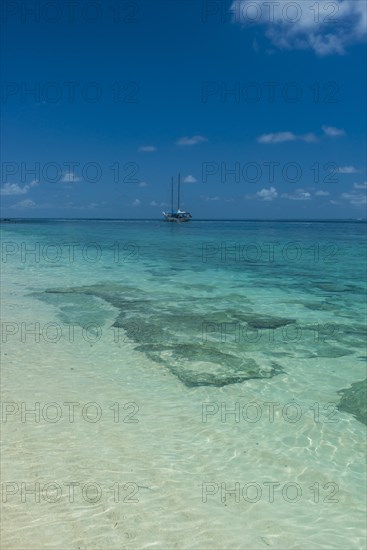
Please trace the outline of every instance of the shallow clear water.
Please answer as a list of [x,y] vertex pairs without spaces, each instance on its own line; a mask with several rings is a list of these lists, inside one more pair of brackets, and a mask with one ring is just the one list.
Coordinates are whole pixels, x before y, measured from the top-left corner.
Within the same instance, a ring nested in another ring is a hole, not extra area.
[[[193,222],[181,225],[158,222],[70,221],[2,224],[3,320],[3,473],[5,497],[4,544],[11,548],[129,548],[363,548],[365,543],[364,474],[365,405],[362,382],[366,377],[365,310],[366,225],[361,223],[271,222]],[[76,483],[74,499],[70,498],[70,482]]]

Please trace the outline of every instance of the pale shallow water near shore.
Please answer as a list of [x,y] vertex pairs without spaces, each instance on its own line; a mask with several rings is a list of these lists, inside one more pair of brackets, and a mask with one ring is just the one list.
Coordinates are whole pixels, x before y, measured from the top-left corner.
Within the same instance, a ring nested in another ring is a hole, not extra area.
[[[2,262],[4,297],[2,363],[3,400],[9,413],[3,427],[2,473],[8,502],[3,502],[3,548],[129,549],[274,548],[282,549],[365,548],[365,425],[347,412],[337,409],[341,390],[365,378],[364,316],[363,299],[365,227],[361,224],[194,223],[188,227],[163,225],[158,222],[122,223],[72,222],[4,225],[3,241],[8,244],[6,261]],[[21,420],[21,402],[30,409],[40,402],[39,423],[31,414]],[[39,246],[40,256],[22,258],[22,244]],[[30,489],[39,483],[40,502],[35,502],[35,495],[22,492],[22,482]],[[79,243],[73,258],[64,252],[70,242]],[[29,331],[40,322],[40,342]],[[75,404],[73,423],[69,416],[70,402]],[[273,243],[273,258],[265,244]],[[75,483],[74,495],[71,499],[70,483]],[[54,261],[59,248],[63,251],[62,257]],[[102,417],[92,423],[97,410]],[[86,403],[97,404],[83,410]],[[274,482],[274,498],[269,497]]]

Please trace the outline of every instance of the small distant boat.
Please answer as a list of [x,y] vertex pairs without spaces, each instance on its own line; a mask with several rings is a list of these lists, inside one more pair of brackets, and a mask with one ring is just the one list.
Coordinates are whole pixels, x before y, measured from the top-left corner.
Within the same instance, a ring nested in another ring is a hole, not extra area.
[[180,210],[180,174],[178,177],[178,193],[177,206],[177,210],[173,210],[174,194],[174,180],[172,177],[171,198],[171,212],[162,212],[164,217],[164,221],[169,222],[174,222],[178,223],[191,221],[192,217],[191,213],[186,211]]

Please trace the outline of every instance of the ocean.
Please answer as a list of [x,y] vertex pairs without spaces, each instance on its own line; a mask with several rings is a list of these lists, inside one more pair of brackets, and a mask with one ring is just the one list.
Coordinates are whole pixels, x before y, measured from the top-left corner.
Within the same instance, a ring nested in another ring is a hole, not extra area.
[[365,440],[366,426],[366,224],[362,222],[268,221],[194,221],[180,225],[158,221],[88,220],[19,220],[15,223],[2,223],[2,467],[3,549],[209,549],[363,549],[366,544]]

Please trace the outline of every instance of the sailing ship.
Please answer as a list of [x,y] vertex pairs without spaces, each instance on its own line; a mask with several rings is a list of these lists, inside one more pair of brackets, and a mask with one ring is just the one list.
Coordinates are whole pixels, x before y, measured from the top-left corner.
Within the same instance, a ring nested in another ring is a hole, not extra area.
[[177,210],[174,210],[173,206],[174,198],[174,179],[172,176],[171,189],[171,212],[162,212],[164,217],[164,221],[169,222],[174,222],[178,223],[191,221],[192,217],[191,213],[184,211],[180,209],[180,175],[178,175],[178,181],[177,204]]

